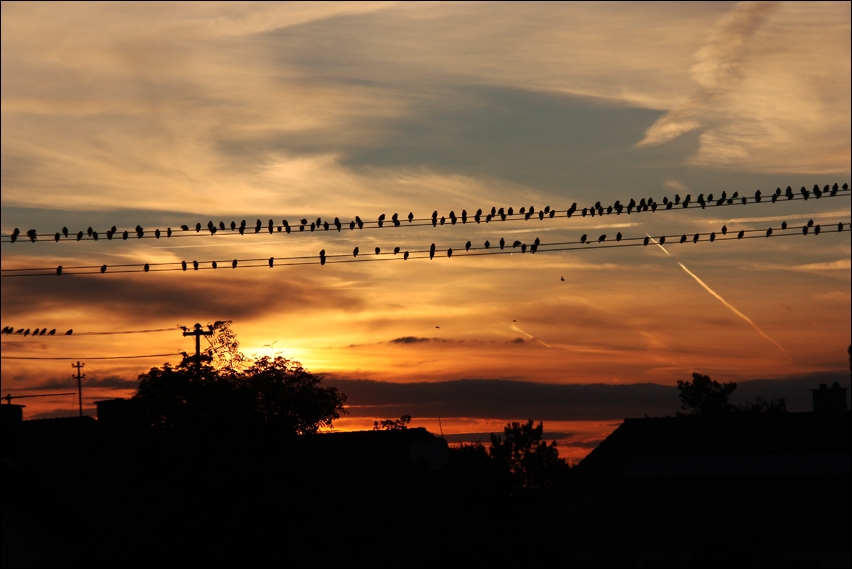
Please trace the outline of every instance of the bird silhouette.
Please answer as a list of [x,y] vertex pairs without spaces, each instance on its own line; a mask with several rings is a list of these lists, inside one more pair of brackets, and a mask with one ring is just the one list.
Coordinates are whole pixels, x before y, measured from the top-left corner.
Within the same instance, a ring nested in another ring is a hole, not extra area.
[[310,225],[310,231],[313,232],[314,232],[316,227],[317,227],[315,223],[313,221]]
[[72,335],[73,333],[73,329],[69,329],[65,334],[66,335]]
[[786,230],[788,226],[787,222],[785,221],[783,221],[781,226],[782,230]]
[[335,217],[334,221],[334,225],[338,232],[341,230],[342,225],[339,219],[340,218]]
[[148,263],[146,263],[143,268],[144,272],[149,272],[149,270],[150,268]]
[[60,233],[56,232],[54,236],[55,242],[58,242],[60,238]]
[[659,240],[659,244],[662,245],[664,245],[666,240],[665,236],[661,236]]
[[446,220],[445,216],[441,216],[440,221],[440,225],[444,225]]
[[11,243],[15,243],[19,234],[20,234],[20,231],[16,226],[10,236],[10,241]]
[[485,219],[486,223],[489,223],[491,221],[492,217],[492,215],[491,214],[487,214]]
[[27,328],[23,333],[24,338],[25,337],[29,335],[30,335],[31,329]]
[[270,257],[268,261],[268,264],[269,268],[273,268],[274,264],[274,257]]
[[839,188],[837,183],[835,183],[832,187],[831,189],[830,196],[834,197],[837,193]]
[[806,224],[804,227],[803,225],[802,231],[803,235],[807,235],[809,230],[809,228]]
[[90,236],[92,235],[93,229],[92,227],[88,227],[86,231],[87,235]]
[[184,261],[181,262],[181,267],[183,271],[186,271],[187,269],[187,263]]
[[322,249],[319,254],[320,260],[320,264],[323,265],[325,264],[326,260],[325,250],[323,249]]
[[714,242],[716,238],[716,236],[715,232],[711,232],[710,237],[709,237],[711,242]]
[[357,257],[357,256],[359,252],[359,247],[356,246],[353,250],[353,257]]
[[471,246],[471,241],[467,241],[465,245],[465,248],[466,252],[470,250]]
[[687,237],[685,234],[681,236],[680,242],[681,244],[685,242],[687,238]]
[[540,240],[537,236],[534,241],[534,245],[538,246],[540,244]]
[[819,189],[818,185],[814,185],[813,189],[812,191],[816,199],[820,198],[823,192]]
[[738,233],[738,239],[742,239],[744,236],[746,231],[742,230]]
[[167,228],[167,238],[170,238],[172,235],[172,230],[169,226],[169,228]]
[[408,222],[410,223],[413,221],[414,217],[413,211],[408,214]]
[[429,257],[431,261],[432,260],[434,256],[436,247],[434,243],[432,243],[430,247],[430,253]]
[[197,233],[200,232],[202,226],[201,226],[200,222],[198,222],[195,227],[195,229]]
[[44,328],[39,332],[39,336],[44,336],[46,334],[47,330],[48,329]]
[[451,211],[449,215],[449,216],[451,220],[451,224],[454,225],[456,224],[457,218],[454,212],[455,211]]
[[561,277],[560,279],[563,283],[565,279],[564,278],[564,277]]
[[767,229],[766,233],[766,237],[770,237],[772,235],[773,231],[773,230],[771,227]]
[[408,260],[409,256],[409,252],[407,250],[404,254],[403,258],[404,260]]
[[583,234],[580,239],[580,243],[583,244],[585,244],[587,240],[587,234]]
[[447,256],[450,257],[452,257],[453,252],[452,248],[448,248],[447,252]]
[[193,266],[194,270],[198,270],[199,268],[199,264],[197,260],[193,260]]
[[268,222],[268,231],[271,235],[273,233],[274,223],[272,219],[269,219]]
[[350,230],[354,230],[355,226],[356,225],[354,221],[350,221],[349,226]]
[[52,336],[54,336],[56,332],[56,329],[51,329],[47,334],[47,335]]
[[650,237],[645,236],[643,243],[644,246],[646,246],[648,245],[650,241]]
[[236,259],[235,258],[232,262],[232,269],[234,269],[236,268],[238,264],[238,260]]
[[399,248],[398,246],[394,248],[393,253],[395,255],[399,253],[400,251],[400,246]]
[[363,222],[359,216],[356,216],[355,220],[359,230],[364,228],[363,227],[364,223]]
[[218,267],[218,265],[216,261],[212,261],[211,265],[213,269],[217,269]]
[[503,250],[505,245],[505,241],[504,238],[501,238],[499,242],[500,248],[502,250]]
[[619,242],[622,240],[622,236],[621,232],[618,232],[616,236],[616,241]]
[[377,221],[378,227],[382,227],[385,218],[385,214],[381,214],[378,218]]
[[180,226],[182,230],[187,231],[189,230],[189,228],[186,224]]
[[92,234],[92,239],[96,241],[99,239],[99,235],[98,232],[94,231]]
[[58,266],[56,270],[56,274],[57,276],[61,276],[63,271],[63,267],[61,266],[62,265]]
[[515,240],[512,245],[513,248],[516,248],[521,245],[521,241],[519,240]]
[[376,255],[380,254],[380,249],[379,247],[375,247],[375,253]]
[[521,247],[522,253],[525,253],[527,249],[527,245],[526,244],[522,244]]
[[816,225],[814,228],[814,236],[819,235],[821,229],[820,225]]
[[843,231],[843,223],[841,222],[839,222],[837,226],[838,233]]
[[19,329],[14,333],[17,334],[21,334],[25,331],[24,330],[23,328]]
[[487,239],[484,243],[485,250],[490,248],[490,243]]
[[32,229],[27,231],[27,235],[31,242],[35,242],[37,239],[37,235],[36,230]]
[[160,238],[161,233],[159,229],[155,229],[155,238],[158,239]]
[[599,237],[598,242],[599,243],[604,242],[606,238],[606,234],[603,234]]
[[101,266],[100,271],[102,274],[106,272],[107,268],[107,264],[106,266],[105,264]]
[[810,227],[812,227],[814,225],[814,221],[811,219],[809,219],[808,223],[807,221],[807,226]]
[[64,236],[65,237],[67,238],[69,234],[69,231],[67,227],[63,227],[61,231]]
[[726,235],[728,229],[726,225],[723,225],[723,227],[721,229],[722,234],[725,235]]
[[698,233],[696,233],[693,238],[693,243],[697,243],[699,239],[700,234]]
[[808,200],[810,192],[803,186],[800,191],[801,194],[806,201]]
[[208,230],[213,230],[211,229],[215,226],[214,225],[212,221],[213,220],[209,220],[207,226]]

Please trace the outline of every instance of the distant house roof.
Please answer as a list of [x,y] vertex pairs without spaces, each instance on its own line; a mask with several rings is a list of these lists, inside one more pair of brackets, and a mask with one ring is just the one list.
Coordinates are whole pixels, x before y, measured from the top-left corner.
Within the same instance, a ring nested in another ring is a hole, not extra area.
[[574,552],[573,564],[635,565],[724,564],[738,560],[743,566],[778,561],[818,566],[848,566],[852,525],[852,477],[850,473],[852,414],[847,410],[829,427],[814,413],[747,414],[628,419],[579,464],[540,506],[541,525],[551,525],[566,551]]

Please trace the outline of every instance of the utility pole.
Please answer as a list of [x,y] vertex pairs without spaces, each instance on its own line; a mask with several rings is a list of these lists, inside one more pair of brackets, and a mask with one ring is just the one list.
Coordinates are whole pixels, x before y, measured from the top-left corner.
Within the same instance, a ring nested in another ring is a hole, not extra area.
[[77,369],[76,377],[77,383],[78,398],[79,416],[81,417],[83,416],[82,403],[82,398],[81,379],[86,375],[81,373],[81,369],[86,365],[78,361],[76,364],[72,364],[72,367]]
[[213,330],[207,331],[203,331],[200,323],[196,323],[194,327],[194,331],[188,331],[184,328],[183,336],[195,336],[195,346],[196,352],[195,356],[196,374],[196,379],[200,380],[201,374],[201,364],[200,341],[200,336],[210,336],[213,334]]

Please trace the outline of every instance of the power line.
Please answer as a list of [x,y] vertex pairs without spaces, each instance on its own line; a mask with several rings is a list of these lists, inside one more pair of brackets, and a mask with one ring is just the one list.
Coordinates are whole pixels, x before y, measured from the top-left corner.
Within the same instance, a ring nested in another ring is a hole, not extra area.
[[[69,331],[74,333],[60,333],[60,335],[40,333],[33,333],[32,337],[50,337],[57,338],[96,335],[114,335],[135,334],[146,333],[173,332],[177,331],[175,327],[171,328],[167,328],[142,330],[117,331],[97,332],[73,332],[73,329]],[[7,331],[2,333],[5,335],[19,335],[18,333],[11,331]],[[4,330],[12,329],[15,327],[4,327]],[[44,328],[45,332],[48,328]]]
[[[213,225],[213,230],[197,224],[193,228],[173,230],[169,228],[164,233],[160,229],[150,230],[127,230],[122,232],[118,238],[114,236],[120,232],[108,230],[105,234],[107,240],[150,239],[169,239],[185,237],[214,236],[220,233],[224,235],[255,235],[264,233],[305,234],[340,231],[344,228],[355,229],[377,229],[385,227],[413,227],[457,225],[457,220],[462,220],[461,225],[480,223],[479,217],[487,224],[491,222],[524,221],[535,219],[543,220],[561,217],[586,217],[588,213],[591,217],[616,214],[621,215],[623,209],[628,209],[627,215],[651,212],[666,212],[709,207],[713,208],[754,204],[785,203],[789,201],[806,201],[810,199],[804,195],[769,194],[761,197],[759,201],[755,198],[738,197],[737,199],[729,198],[722,203],[701,204],[693,201],[681,202],[667,202],[663,208],[650,197],[647,203],[643,198],[636,208],[605,206],[574,209],[577,204],[567,209],[550,209],[549,206],[533,215],[518,212],[506,213],[505,208],[500,208],[504,215],[487,213],[482,216],[468,215],[457,216],[452,212],[452,216],[404,219],[399,220],[365,221],[358,216],[346,223],[341,223],[341,229],[337,229],[334,223],[322,222],[318,226],[314,223],[296,225],[300,230],[293,230],[293,226],[283,224],[269,223],[232,229],[219,229],[219,225]],[[93,230],[91,236],[88,231],[80,231],[75,234],[69,232],[67,237],[58,232],[53,234],[47,233],[40,234],[31,229],[36,242],[43,238],[41,242],[52,240],[56,242],[101,241],[100,234]],[[833,193],[829,192],[822,195],[822,199],[851,196],[851,192],[847,188]],[[15,238],[7,237],[0,237],[0,243],[11,243],[21,239],[30,239],[29,235],[22,237],[15,233]]]
[[135,359],[161,357],[179,355],[178,353],[168,353],[166,354],[132,355],[133,356],[112,356],[90,357],[81,357],[77,356],[73,357],[47,357],[25,356],[0,356],[0,359],[17,360],[79,360],[102,360],[125,359]]
[[[413,260],[431,258],[438,254],[443,255],[444,251],[430,248],[410,251],[380,252],[373,254],[364,252],[361,258],[354,254],[321,255],[198,261],[142,264],[96,265],[52,268],[48,267],[13,269],[3,269],[0,277],[65,276],[95,274],[116,274],[152,272],[213,270],[230,266],[234,268],[252,268],[325,264]],[[669,245],[687,243],[739,240],[772,237],[806,236],[827,233],[841,232],[846,224],[840,222],[835,225],[825,226],[837,229],[821,231],[822,226],[784,227],[735,231],[730,230],[722,234],[714,232],[700,232],[693,234],[671,234],[657,237]],[[539,242],[531,253],[537,253],[643,246],[648,244],[645,237],[631,237],[618,239],[614,244],[610,235],[609,241],[592,236],[589,240],[583,240],[547,243]],[[509,249],[492,244],[487,246],[447,248],[446,255],[459,257],[508,254],[523,252],[531,245],[516,240]]]

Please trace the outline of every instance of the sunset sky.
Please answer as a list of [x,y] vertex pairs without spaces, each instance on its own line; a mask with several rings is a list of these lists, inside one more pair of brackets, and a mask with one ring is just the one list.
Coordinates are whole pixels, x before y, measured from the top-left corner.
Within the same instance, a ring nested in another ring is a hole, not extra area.
[[[8,360],[12,357],[70,357],[85,362],[87,407],[95,399],[132,394],[137,375],[194,346],[175,326],[231,319],[246,355],[284,355],[355,390],[353,379],[403,383],[486,379],[569,385],[654,383],[671,387],[697,370],[723,382],[836,374],[848,388],[850,329],[850,196],[718,207],[581,217],[581,208],[622,202],[738,192],[742,196],[851,182],[850,3],[528,4],[295,3],[63,4],[2,2],[2,325],[15,328],[75,329],[71,337],[2,336],[2,395],[74,390],[69,360]],[[181,262],[190,262],[189,271],[13,277],[8,269]],[[527,416],[495,404],[494,410],[452,407],[441,425],[452,432],[492,429]],[[514,207],[510,219],[405,228],[409,211],[419,219],[492,209]],[[556,431],[617,424],[622,407],[549,417]],[[776,228],[786,221],[797,236],[692,243],[692,234]],[[543,243],[538,253],[464,256],[464,246],[503,239]],[[627,238],[688,234],[687,244],[594,249],[602,233],[610,243],[619,231]],[[23,400],[26,418],[72,413],[71,397]],[[266,223],[341,219],[343,231],[266,232]],[[418,257],[435,242],[435,259],[317,264],[319,250],[341,259],[388,259],[396,245]],[[384,414],[349,395],[353,413],[340,426],[356,427]],[[135,239],[136,224],[149,231],[190,225],[193,238]],[[72,238],[7,241],[15,227],[51,235],[67,225]],[[247,235],[207,232],[206,224],[247,219]],[[274,268],[230,268],[230,259],[280,259]],[[547,243],[575,243],[584,233],[595,245],[549,253]],[[153,359],[99,360],[85,358],[174,353]],[[132,234],[127,242],[102,236],[113,225]],[[92,226],[102,238],[77,242],[73,235]],[[429,417],[414,420],[436,432],[440,404]],[[219,261],[219,269],[192,271],[191,261]],[[809,218],[824,229],[819,236],[800,234]],[[80,333],[163,329],[175,331],[116,335]],[[312,264],[282,266],[282,258],[301,256]],[[370,224],[351,232],[347,224],[357,215]],[[527,222],[516,211],[532,206],[537,214]],[[387,400],[388,417],[406,408]],[[562,213],[538,220],[545,205]],[[389,218],[381,230],[372,224],[381,213]],[[388,221],[394,212],[404,221],[398,229]],[[569,219],[564,212],[575,201],[579,210]]]

